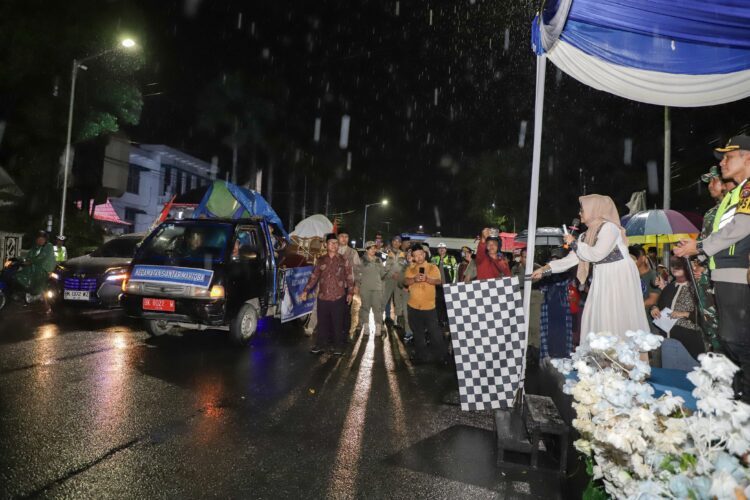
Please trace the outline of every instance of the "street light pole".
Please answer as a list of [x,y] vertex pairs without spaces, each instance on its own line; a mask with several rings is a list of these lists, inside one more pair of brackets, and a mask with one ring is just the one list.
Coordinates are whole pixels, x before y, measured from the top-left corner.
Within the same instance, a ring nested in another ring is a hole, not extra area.
[[80,66],[80,62],[75,58],[73,61],[69,107],[66,142],[66,146],[64,158],[64,165],[62,197],[59,235],[64,237],[64,228],[68,178],[70,159],[72,134],[73,114],[75,98],[75,93],[78,70]]
[[366,242],[366,233],[367,215],[367,211],[369,207],[373,206],[382,205],[387,205],[389,200],[385,199],[380,202],[365,205],[364,213],[363,232],[363,236],[362,241],[363,249]]
[[[69,105],[64,164],[62,195],[60,218],[60,226],[59,235],[64,237],[65,210],[66,208],[68,177],[69,177],[72,135],[73,116],[77,76],[79,69],[87,70],[83,63],[97,58],[116,50],[120,47],[108,49],[80,60],[74,58],[72,67],[70,96]],[[120,46],[129,49],[135,48],[136,44],[132,39],[127,38],[120,41]]]

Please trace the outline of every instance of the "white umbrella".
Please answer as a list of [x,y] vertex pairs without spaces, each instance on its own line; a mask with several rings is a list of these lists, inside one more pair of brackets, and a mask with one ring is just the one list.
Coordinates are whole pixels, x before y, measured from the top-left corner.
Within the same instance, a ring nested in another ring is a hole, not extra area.
[[327,234],[333,232],[333,224],[325,215],[319,214],[315,214],[299,222],[290,235],[300,238],[309,238],[318,237],[323,238]]

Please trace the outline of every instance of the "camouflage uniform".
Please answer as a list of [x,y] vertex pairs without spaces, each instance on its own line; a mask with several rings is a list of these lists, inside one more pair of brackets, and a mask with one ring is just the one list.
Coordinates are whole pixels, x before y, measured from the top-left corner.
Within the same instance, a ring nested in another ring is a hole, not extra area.
[[696,283],[698,292],[699,303],[703,316],[703,321],[699,321],[704,337],[704,342],[711,351],[720,352],[720,346],[718,340],[718,317],[715,302],[713,288],[709,279],[708,272],[704,272]]
[[[713,288],[708,270],[705,270],[696,282],[698,293],[699,305],[702,312],[702,321],[698,321],[704,336],[704,342],[711,351],[720,352],[720,346],[718,340],[718,316],[715,303]],[[701,231],[698,240],[702,240],[709,236],[713,230],[714,222],[719,205],[718,202],[704,214],[704,219]]]
[[717,210],[718,210],[719,204],[717,203],[704,214],[703,225],[698,239],[702,240],[709,236],[712,231]]
[[[407,267],[406,254],[400,250],[395,253],[391,252],[386,259],[385,266],[387,270],[387,274],[384,280],[383,306],[382,310],[387,310],[387,304],[392,298],[394,306],[397,320],[403,317],[405,312],[405,305],[408,293],[403,287],[403,279],[404,271]],[[396,278],[392,277],[397,274]]]

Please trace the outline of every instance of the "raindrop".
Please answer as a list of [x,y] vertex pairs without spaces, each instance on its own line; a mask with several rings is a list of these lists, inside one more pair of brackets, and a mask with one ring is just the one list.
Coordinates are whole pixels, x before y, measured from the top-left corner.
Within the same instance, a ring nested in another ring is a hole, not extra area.
[[52,94],[54,97],[58,97],[59,93],[60,76],[55,76],[54,80],[53,81],[53,89]]
[[558,87],[561,82],[563,74],[562,70],[558,67],[557,69],[556,67],[556,77],[555,75],[556,85],[558,85]]
[[429,26],[432,26],[433,24],[433,11],[431,8],[429,11]]
[[437,106],[438,104],[438,88],[435,88],[434,91],[434,105]]
[[510,40],[510,32],[509,28],[505,28],[504,43],[504,52],[506,52],[509,50]]
[[317,143],[320,141],[321,125],[321,119],[322,118],[319,117],[315,118],[314,129],[314,142]]
[[346,149],[348,146],[349,135],[350,123],[350,115],[343,115],[341,120],[341,124],[339,145],[341,149]]
[[352,163],[352,154],[350,150],[348,153],[347,151],[347,164],[346,169],[347,171],[351,171]]
[[250,30],[250,34],[254,36],[255,34],[255,23],[254,20],[251,24]]
[[270,49],[266,47],[262,49],[262,55],[263,59],[269,59],[270,55]]
[[400,15],[400,2],[398,1],[396,1],[395,6],[395,16],[399,17],[398,16]]
[[672,40],[671,43],[671,48],[674,52],[676,49],[676,44],[675,40]]
[[554,158],[551,154],[548,158],[548,176],[552,177],[554,173]]
[[623,163],[626,165],[632,165],[632,158],[633,138],[626,138],[624,141],[624,150]]
[[650,194],[654,195],[659,193],[659,186],[657,166],[657,160],[649,160],[647,163],[647,167],[648,189]]
[[519,134],[518,139],[518,147],[522,149],[525,145],[526,134],[528,122],[526,120],[522,120],[520,126]]
[[440,216],[439,209],[437,205],[436,204],[433,208],[434,215],[435,219],[435,223],[436,227],[440,228],[441,226],[441,221]]
[[431,142],[431,134],[429,131],[427,134],[426,144],[428,144],[428,146]]
[[238,30],[242,29],[243,15],[242,11],[241,13],[240,11],[238,14],[237,24],[237,28]]
[[183,12],[186,17],[194,17],[197,13],[200,6],[201,0],[185,0],[183,7]]

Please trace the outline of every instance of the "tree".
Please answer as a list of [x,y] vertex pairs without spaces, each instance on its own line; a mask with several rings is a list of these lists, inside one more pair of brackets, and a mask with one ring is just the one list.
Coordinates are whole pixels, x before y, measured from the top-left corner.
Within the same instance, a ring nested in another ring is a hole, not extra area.
[[[136,19],[137,13],[131,10],[126,12],[120,3],[71,0],[64,2],[46,2],[42,0],[6,0],[0,4],[0,55],[4,68],[0,75],[0,122],[7,122],[5,137],[0,139],[0,160],[27,195],[18,209],[25,219],[55,212],[60,192],[57,176],[65,143],[71,66],[74,58],[86,57],[117,45],[116,33],[122,33],[121,27]],[[118,130],[124,125],[137,124],[143,103],[133,74],[143,63],[143,54],[125,56],[114,51],[88,63],[89,71],[80,71],[74,113],[74,143]]]

